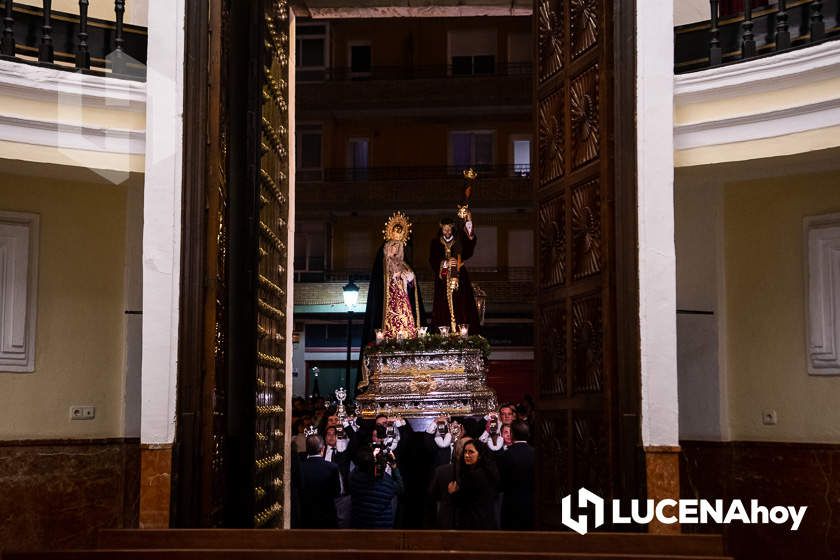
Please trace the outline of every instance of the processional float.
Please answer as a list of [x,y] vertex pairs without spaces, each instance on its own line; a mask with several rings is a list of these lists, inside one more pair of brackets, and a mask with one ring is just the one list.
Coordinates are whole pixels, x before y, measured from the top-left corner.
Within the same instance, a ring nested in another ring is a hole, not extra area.
[[[487,362],[490,350],[489,342],[482,336],[470,333],[467,325],[458,323],[453,302],[453,293],[459,289],[458,281],[459,259],[457,267],[449,271],[446,280],[450,325],[440,327],[438,332],[430,332],[426,326],[417,325],[416,336],[405,336],[401,333],[391,336],[381,330],[377,331],[375,340],[362,350],[362,367],[366,370],[368,383],[365,392],[356,397],[356,416],[370,420],[380,414],[397,415],[409,420],[434,418],[442,415],[453,416],[485,415],[497,409],[497,398],[495,392],[487,386]],[[397,211],[387,222],[383,234],[385,242],[397,240],[406,245],[411,233],[411,224],[407,217]],[[471,169],[464,172],[465,184],[463,203],[458,205],[458,218],[465,221],[472,219],[469,207],[469,200],[477,174]],[[485,293],[478,288],[476,292],[483,299],[477,304],[483,318]]]

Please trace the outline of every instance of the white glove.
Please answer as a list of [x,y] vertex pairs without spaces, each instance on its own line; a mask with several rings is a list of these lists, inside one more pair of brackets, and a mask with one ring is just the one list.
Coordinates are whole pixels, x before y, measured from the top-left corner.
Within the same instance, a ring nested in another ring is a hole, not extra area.
[[440,448],[447,448],[451,446],[452,440],[452,436],[451,432],[447,432],[442,438],[439,434],[435,436],[435,441],[436,445]]

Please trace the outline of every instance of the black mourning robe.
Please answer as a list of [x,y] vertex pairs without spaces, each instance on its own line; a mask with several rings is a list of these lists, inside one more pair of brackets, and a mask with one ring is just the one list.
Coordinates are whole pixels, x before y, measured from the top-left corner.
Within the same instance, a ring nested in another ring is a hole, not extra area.
[[[469,335],[476,335],[481,334],[481,330],[479,316],[469,272],[463,263],[473,255],[477,242],[477,235],[470,239],[466,233],[463,224],[459,224],[455,234],[456,239],[452,247],[452,256],[456,258],[460,254],[462,266],[458,272],[459,288],[453,292],[453,306],[457,325],[465,323],[469,325]],[[430,242],[429,263],[434,275],[434,296],[432,314],[432,327],[435,331],[439,326],[451,326],[451,321],[447,293],[446,281],[439,276],[441,262],[445,259],[446,250],[442,237],[442,231],[438,230],[438,236]]]

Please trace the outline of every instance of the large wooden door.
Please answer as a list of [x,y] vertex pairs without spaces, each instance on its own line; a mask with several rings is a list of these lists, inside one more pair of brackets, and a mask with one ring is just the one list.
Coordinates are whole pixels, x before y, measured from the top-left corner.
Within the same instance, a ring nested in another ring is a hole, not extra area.
[[289,140],[289,8],[285,0],[238,2],[231,0],[206,0],[187,3],[186,35],[184,200],[177,421],[173,491],[173,525],[181,526],[279,527],[283,524],[285,447],[286,367],[288,361],[288,305],[290,145]]
[[560,499],[582,486],[605,498],[640,495],[643,477],[639,432],[638,304],[635,259],[635,156],[633,92],[634,10],[633,2],[604,0],[535,0],[535,114],[537,133],[535,186],[538,205],[538,246],[537,377],[538,521],[543,528],[560,527]]

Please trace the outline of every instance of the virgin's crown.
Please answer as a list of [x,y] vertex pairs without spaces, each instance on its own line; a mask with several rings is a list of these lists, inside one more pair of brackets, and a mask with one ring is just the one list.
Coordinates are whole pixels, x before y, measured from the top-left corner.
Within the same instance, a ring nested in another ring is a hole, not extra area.
[[400,241],[403,245],[407,244],[411,234],[412,225],[408,217],[401,212],[397,211],[387,221],[383,230],[383,236],[386,241]]

